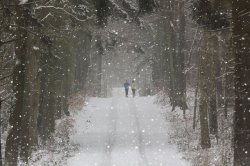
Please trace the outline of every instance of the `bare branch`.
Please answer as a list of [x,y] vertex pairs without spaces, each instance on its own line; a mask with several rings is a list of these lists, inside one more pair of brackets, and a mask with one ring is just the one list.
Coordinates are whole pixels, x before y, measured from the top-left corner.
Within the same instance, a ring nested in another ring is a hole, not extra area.
[[52,6],[39,6],[34,9],[37,10],[45,8],[51,8],[62,11],[67,14],[69,15],[78,21],[84,22],[88,20],[89,19],[91,18],[88,18],[84,20],[83,20],[79,18],[73,14],[64,9],[64,8]]
[[1,41],[0,39],[0,47],[5,44],[6,44],[16,41],[18,39],[14,38],[16,39],[12,39],[7,41]]
[[1,81],[8,78],[12,76],[13,74],[12,73],[8,75],[0,78],[0,82]]

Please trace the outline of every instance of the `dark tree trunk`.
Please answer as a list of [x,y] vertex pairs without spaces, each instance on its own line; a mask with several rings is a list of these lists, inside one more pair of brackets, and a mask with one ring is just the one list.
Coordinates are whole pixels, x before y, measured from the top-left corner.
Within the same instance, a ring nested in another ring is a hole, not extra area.
[[234,24],[233,32],[234,54],[236,59],[235,78],[235,91],[236,95],[235,106],[234,131],[234,166],[245,166],[249,165],[250,161],[250,100],[250,58],[249,54],[250,50],[250,21],[249,23],[250,17],[249,13],[250,11],[250,0],[241,1],[237,0],[233,0],[233,26]]
[[177,106],[179,106],[184,112],[184,116],[185,114],[185,110],[188,108],[186,102],[186,79],[184,71],[185,69],[185,57],[184,53],[185,41],[185,35],[186,23],[184,11],[184,6],[185,2],[183,1],[179,2],[178,1],[178,5],[179,21],[180,19],[179,26],[179,31],[177,34],[177,50],[178,50],[176,58],[176,74],[175,72],[176,76],[177,80],[176,79],[177,87],[177,95],[178,95],[177,99],[178,103]]
[[49,72],[48,67],[44,65],[48,61],[46,61],[49,57],[50,54],[47,52],[48,53],[44,53],[41,58],[41,64],[43,64],[41,67],[41,68],[43,72],[41,74],[40,93],[40,95],[38,119],[37,126],[38,124],[38,132],[40,136],[40,137],[42,140],[44,144],[47,138],[47,134],[46,136],[47,127],[46,125],[47,123],[48,117],[46,117],[46,113],[48,110],[48,101],[49,95],[48,86],[48,76]]
[[[224,116],[227,120],[228,114],[228,103],[229,99],[228,101],[229,95],[228,97],[229,93],[228,94],[229,88],[228,75],[229,74],[225,74],[224,78],[223,93],[224,98],[223,102],[224,108]],[[225,71],[224,69],[225,73],[226,73],[228,72],[227,67],[228,69],[227,64],[225,64]]]
[[110,14],[110,9],[108,5],[108,0],[95,0],[94,3],[95,7],[97,11],[97,15],[98,23],[99,26],[104,27],[107,23],[107,19]]
[[212,92],[211,97],[210,95],[209,107],[210,105],[209,110],[209,127],[210,133],[217,136],[218,134],[218,124],[217,115],[216,96],[216,92]]
[[[193,123],[193,130],[195,130],[196,126],[196,120],[197,114],[197,110],[198,96],[199,86],[199,82],[197,78],[197,81],[195,89],[195,95],[194,108]],[[198,77],[199,79],[199,76]]]
[[96,48],[98,49],[97,58],[97,84],[98,84],[97,87],[97,94],[100,98],[102,94],[101,95],[102,91],[102,60],[104,52],[104,48],[103,48],[101,36],[97,36]]
[[201,134],[201,146],[203,149],[207,149],[211,147],[211,144],[209,134],[208,119],[208,115],[207,110],[208,104],[206,99],[203,94],[203,93],[207,93],[201,89],[200,106],[199,105],[200,113],[200,118]]
[[208,41],[210,36],[208,32],[204,31],[203,34],[203,39],[201,47],[202,48],[201,51],[199,61],[200,62],[199,67],[199,79],[200,99],[200,103],[199,107],[200,115],[201,137],[201,147],[204,149],[210,148],[211,146],[209,134],[208,118],[209,102],[209,90],[210,90],[208,82],[209,76],[210,71],[208,65],[210,64],[209,61],[211,55],[209,51],[209,41]]
[[[47,64],[42,66],[41,80],[40,95],[40,103],[38,119],[38,126],[39,130],[38,131],[41,138],[43,142],[43,144],[46,144],[49,139],[50,141],[51,135],[54,131],[55,125],[55,121],[58,116],[60,116],[58,112],[63,108],[59,108],[61,105],[58,100],[58,94],[57,94],[60,89],[62,89],[62,85],[59,83],[58,85],[57,77],[55,73],[56,69],[51,67],[49,69],[48,66],[53,66],[56,62],[51,51],[52,48],[49,45],[47,48],[47,52],[42,56],[41,60],[41,64]],[[67,97],[69,96],[63,95],[65,97],[59,99],[65,99],[65,101],[60,101],[64,104],[68,104]],[[67,91],[68,85],[66,80],[64,83],[65,84],[63,88],[66,92]],[[63,66],[67,69],[69,68],[67,67]],[[64,76],[67,74],[66,71]],[[64,60],[68,62],[70,61]]]
[[33,50],[33,44],[39,44],[39,41],[33,35],[29,33],[27,36],[27,51],[25,57],[25,78],[24,99],[23,98],[24,103],[22,117],[22,131],[23,131],[21,136],[22,140],[21,143],[21,147],[20,158],[27,163],[32,150],[36,144],[37,142],[37,119],[39,100],[40,79],[38,72],[39,68],[40,57],[35,55],[39,53],[34,51]]
[[217,42],[219,43],[218,46],[218,56],[219,56],[216,61],[216,68],[217,72],[216,73],[216,77],[218,78],[216,82],[217,82],[217,102],[218,100],[217,105],[218,107],[222,107],[223,105],[223,77],[220,76],[223,74],[223,70],[222,61],[219,59],[223,59],[223,54],[225,50],[223,50],[222,43],[223,42]]
[[1,112],[2,104],[2,99],[0,99],[0,166],[4,165],[3,164],[2,151],[2,145],[1,141],[2,127],[2,119],[1,114],[2,116]]
[[173,6],[172,5],[172,10],[178,9],[177,10],[177,16],[175,19],[174,14],[175,13],[171,13],[170,19],[172,23],[177,19],[181,20],[180,21],[173,24],[172,31],[171,47],[173,50],[171,55],[170,56],[170,60],[171,84],[170,95],[171,103],[173,108],[172,109],[173,111],[176,107],[180,107],[184,112],[184,116],[185,114],[185,110],[187,109],[186,98],[186,79],[184,71],[185,67],[185,62],[184,64],[185,59],[184,55],[185,35],[185,30],[186,22],[185,24],[184,6],[184,2],[178,2],[178,3]]
[[[14,68],[13,81],[14,88],[13,89],[15,93],[15,103],[14,110],[10,116],[10,121],[9,119],[10,125],[12,125],[13,126],[10,131],[8,135],[6,143],[5,160],[5,164],[8,166],[13,166],[17,165],[17,162],[20,144],[21,139],[22,127],[21,129],[22,123],[21,119],[22,121],[23,106],[25,79],[25,61],[27,36],[27,32],[26,30],[22,28],[18,28],[16,32],[17,37],[20,39],[15,42],[15,46],[16,64]],[[16,10],[17,14],[17,18],[18,17],[16,22],[19,27],[26,27],[27,25],[27,21],[25,17],[25,13],[21,5],[17,5]]]
[[[21,135],[22,131],[21,124],[21,120],[23,108],[24,85],[25,84],[24,80],[25,74],[25,68],[24,63],[25,65],[26,44],[26,39],[27,35],[25,30],[21,29],[18,30],[18,35],[21,39],[16,42],[15,45],[16,51],[15,49],[17,63],[14,69],[13,82],[16,101],[15,100],[15,105],[13,113],[10,116],[10,124],[13,126],[9,133],[8,137],[7,138],[5,156],[6,165],[14,166],[17,165],[18,151],[20,143]],[[22,26],[20,27],[26,27],[21,25],[25,24],[25,20],[26,19],[21,16],[18,22],[18,25]]]
[[218,39],[215,33],[210,32],[208,38],[209,36],[208,43],[208,47],[209,51],[207,58],[209,59],[208,63],[209,63],[207,70],[211,71],[210,72],[210,75],[208,76],[207,85],[209,88],[209,93],[208,91],[209,97],[209,129],[210,133],[217,136],[218,134],[218,129],[217,110],[217,99],[216,101],[217,94],[216,79],[216,75],[217,67],[216,69],[217,61],[217,49]]
[[139,0],[139,3],[140,13],[143,12],[141,13],[150,12],[154,11],[154,10],[157,6],[157,4],[155,0]]
[[175,101],[176,96],[175,83],[175,77],[174,62],[174,58],[176,55],[176,33],[174,22],[173,22],[175,18],[174,19],[174,14],[173,12],[175,9],[175,5],[173,4],[169,4],[169,10],[173,11],[171,13],[170,11],[169,18],[169,24],[171,24],[171,28],[170,32],[171,36],[170,37],[170,50],[169,55],[170,76],[170,81],[169,94],[170,102],[173,108],[171,109],[174,110],[176,106],[176,101]]
[[55,79],[51,78],[54,76],[48,76],[50,77],[48,83],[49,81],[48,92],[49,90],[48,103],[48,111],[47,109],[46,113],[45,117],[47,117],[46,132],[47,138],[49,141],[51,138],[51,134],[54,133],[55,129],[56,111],[56,93],[55,89],[56,89]]
[[91,34],[84,32],[80,31],[81,39],[84,39],[84,41],[80,43],[77,47],[77,51],[78,49],[80,53],[81,51],[81,54],[76,55],[76,61],[77,65],[76,74],[76,86],[75,90],[77,91],[81,90],[80,91],[84,90],[86,82],[90,60],[89,55],[89,53],[91,45],[91,41],[92,37]]

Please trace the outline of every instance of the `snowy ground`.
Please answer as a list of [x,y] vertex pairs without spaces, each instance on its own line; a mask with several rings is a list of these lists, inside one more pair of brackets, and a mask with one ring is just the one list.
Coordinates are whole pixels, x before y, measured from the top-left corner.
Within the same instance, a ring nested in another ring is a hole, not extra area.
[[187,166],[192,165],[187,161],[185,161],[175,146],[169,144],[168,135],[171,126],[166,121],[163,112],[166,112],[153,103],[155,97],[148,97],[124,98],[123,89],[114,89],[113,96],[114,97],[106,99],[98,98],[91,98],[87,106],[77,115],[74,129],[74,133],[71,137],[72,144],[79,144],[79,151],[72,157],[68,159],[67,164],[70,166]]

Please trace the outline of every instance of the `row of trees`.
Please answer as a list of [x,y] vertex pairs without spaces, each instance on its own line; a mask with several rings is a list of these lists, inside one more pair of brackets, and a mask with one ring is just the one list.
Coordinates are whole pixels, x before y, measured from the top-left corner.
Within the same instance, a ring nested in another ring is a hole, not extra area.
[[[68,97],[76,92],[84,90],[88,70],[89,60],[89,53],[92,35],[89,29],[93,24],[94,4],[90,1],[86,1],[82,2],[78,1],[37,1],[29,0],[29,2],[12,0],[2,0],[0,6],[0,11],[1,25],[0,30],[1,40],[0,44],[1,58],[1,94],[1,102],[2,106],[1,113],[1,124],[5,124],[1,128],[1,132],[8,130],[8,136],[6,142],[4,164],[12,166],[17,165],[18,158],[27,163],[32,152],[36,147],[45,145],[51,138],[55,128],[55,120],[61,118],[64,114],[69,115]],[[10,125],[8,128],[7,121]]]
[[[110,0],[61,1],[57,0],[47,1],[48,0],[37,1],[31,0],[27,1],[3,0],[0,5],[0,13],[1,23],[0,32],[1,38],[0,45],[1,61],[0,59],[1,67],[0,79],[1,85],[1,126],[1,132],[8,132],[4,149],[5,152],[3,161],[1,153],[0,164],[13,166],[18,164],[19,159],[28,164],[32,152],[41,146],[47,145],[52,139],[55,128],[55,121],[65,115],[69,115],[69,107],[68,100],[70,96],[80,91],[86,95],[86,87],[87,77],[92,78],[88,73],[94,73],[95,78],[88,81],[90,84],[95,79],[97,79],[96,95],[100,95],[101,90],[99,90],[101,83],[102,55],[106,49],[106,42],[99,32],[106,26],[109,16],[120,18],[130,21],[140,26],[141,22],[139,15],[153,11],[156,4],[153,0],[139,1],[139,9],[135,10],[129,1],[124,0],[121,4]],[[97,47],[97,53],[94,57],[90,57],[91,46]],[[92,65],[92,71],[89,70]]]
[[[218,117],[223,110],[224,119],[227,119],[229,103],[234,102],[235,109],[234,116],[234,139],[233,143],[234,151],[234,165],[240,166],[250,164],[249,157],[249,116],[249,78],[246,76],[249,75],[249,24],[250,20],[249,15],[249,1],[225,0],[195,0],[190,3],[180,0],[173,0],[171,1],[159,1],[160,16],[164,18],[159,21],[158,36],[156,42],[165,44],[157,48],[153,57],[154,61],[152,66],[153,70],[152,76],[154,85],[157,89],[165,92],[169,96],[173,111],[177,105],[185,112],[187,108],[186,99],[186,87],[190,87],[195,90],[194,123],[193,128],[196,129],[197,107],[199,107],[199,114],[201,137],[201,148],[206,149],[211,148],[211,134],[218,140]],[[156,51],[160,48],[166,50],[162,52]]]
[[[247,76],[249,74],[249,55],[248,55],[250,46],[249,41],[249,24],[250,20],[248,12],[250,12],[249,1],[239,1],[235,0],[231,1],[227,0],[217,1],[209,0],[201,0],[196,2],[195,11],[199,10],[199,15],[196,20],[198,24],[203,26],[201,50],[199,59],[200,103],[201,144],[202,148],[208,148],[211,146],[208,133],[218,135],[218,109],[221,105],[221,97],[224,96],[224,105],[223,103],[225,119],[227,116],[227,105],[230,100],[230,97],[235,96],[234,127],[233,140],[234,160],[234,165],[241,166],[250,164],[250,156],[248,152],[250,150],[249,143],[249,101],[249,80]],[[228,93],[228,79],[234,80],[233,88],[235,91],[235,95]],[[222,49],[219,43],[224,36],[224,40],[230,44],[227,47]],[[230,34],[230,38],[225,38],[224,34],[226,28],[230,26],[231,22],[232,32],[225,32]],[[233,75],[230,75],[230,66],[233,66]],[[222,94],[221,85],[224,85],[224,95]],[[225,78],[222,82],[218,80],[221,76]],[[234,61],[233,65],[229,61]]]

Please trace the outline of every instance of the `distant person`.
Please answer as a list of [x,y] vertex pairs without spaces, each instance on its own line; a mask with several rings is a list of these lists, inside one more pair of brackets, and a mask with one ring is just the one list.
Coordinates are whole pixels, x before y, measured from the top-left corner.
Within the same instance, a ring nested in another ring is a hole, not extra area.
[[128,97],[128,93],[130,84],[129,84],[127,80],[126,81],[124,84],[125,92],[125,96]]
[[135,80],[132,80],[131,89],[132,89],[133,97],[135,97],[136,87],[136,85]]

